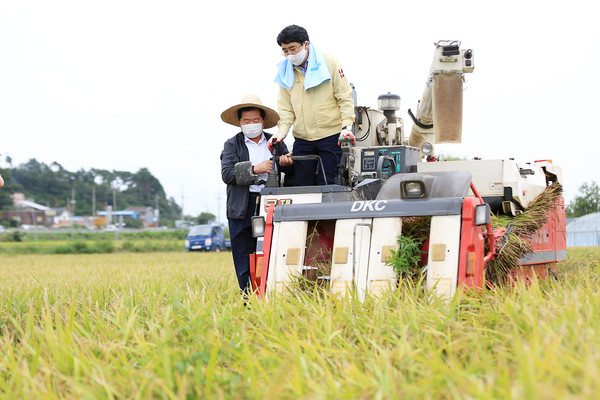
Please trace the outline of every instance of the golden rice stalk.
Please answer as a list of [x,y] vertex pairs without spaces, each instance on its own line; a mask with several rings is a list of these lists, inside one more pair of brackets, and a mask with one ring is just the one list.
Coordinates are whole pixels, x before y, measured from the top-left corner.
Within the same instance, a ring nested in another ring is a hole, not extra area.
[[505,282],[507,275],[511,269],[518,267],[521,258],[532,251],[532,247],[528,240],[534,232],[541,228],[548,218],[548,212],[555,204],[557,199],[562,193],[562,187],[559,183],[555,182],[544,190],[541,194],[537,196],[523,212],[523,213],[515,217],[504,215],[492,215],[492,229],[494,230],[500,227],[504,227],[507,231],[512,227],[510,234],[500,241],[498,250],[502,253],[498,256],[486,266],[486,279],[490,282],[496,284],[501,284]]
[[428,239],[430,232],[431,216],[426,216],[424,217],[407,217],[403,218],[402,223],[402,236],[407,236],[412,238],[422,244]]

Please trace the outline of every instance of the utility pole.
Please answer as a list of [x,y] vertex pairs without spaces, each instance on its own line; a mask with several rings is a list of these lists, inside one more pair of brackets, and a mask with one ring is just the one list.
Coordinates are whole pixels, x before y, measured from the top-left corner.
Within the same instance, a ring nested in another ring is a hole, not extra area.
[[37,223],[36,218],[37,220],[36,211],[34,208],[29,208],[32,221],[33,228],[35,240],[37,243],[38,239],[37,228]]
[[75,196],[74,181],[72,181],[72,185],[71,202],[71,219],[72,217],[71,224],[71,238],[74,239],[75,221],[74,219],[75,215]]
[[182,185],[181,194],[181,218],[183,222],[185,220],[184,213],[184,190]]
[[96,195],[95,186],[93,186],[92,189],[92,217],[95,217],[96,215]]
[[[116,181],[114,188],[112,184],[111,183],[111,187],[113,191],[113,207],[116,219],[117,217],[118,218],[117,209],[116,196]],[[118,219],[117,220],[115,224],[115,241],[119,241],[119,223]]]
[[117,211],[116,194],[116,188],[111,186],[113,193],[113,208],[115,212]]
[[155,226],[157,227],[159,226],[160,218],[159,200],[159,196],[157,193],[155,196],[155,207],[154,214]]

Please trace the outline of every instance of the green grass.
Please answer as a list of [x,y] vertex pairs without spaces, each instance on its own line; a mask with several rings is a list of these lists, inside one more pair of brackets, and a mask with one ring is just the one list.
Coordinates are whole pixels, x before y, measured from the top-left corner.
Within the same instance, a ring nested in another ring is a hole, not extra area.
[[181,252],[185,251],[184,240],[176,239],[161,239],[157,238],[145,239],[128,237],[118,241],[104,239],[88,240],[79,239],[73,240],[44,240],[20,242],[0,242],[0,254],[24,255],[29,254],[89,254],[122,252],[132,252],[136,253],[149,252]]
[[94,254],[120,252],[132,252],[136,253],[149,252],[184,252],[185,232],[180,230],[176,231],[127,231],[118,233],[119,240],[115,240],[115,232],[98,232],[80,231],[72,233],[57,230],[34,233],[30,232],[25,233],[17,231],[0,234],[0,254]]
[[429,299],[418,284],[402,281],[400,290],[381,299],[368,299],[364,304],[351,297],[340,300],[318,292],[285,296],[265,302],[252,297],[246,305],[237,292],[230,253],[123,253],[92,255],[0,255],[0,398],[136,399],[247,398],[373,399],[420,398],[429,399],[498,398],[525,399],[596,398],[600,385],[600,297],[598,293],[600,248],[571,249],[559,279],[481,293],[460,294],[448,304]]
[[[115,238],[115,232],[92,231],[82,230],[75,231],[74,233],[66,232],[59,229],[50,229],[52,230],[25,231],[7,232],[0,234],[0,242],[5,241],[14,241],[15,237],[20,241],[30,242],[60,240],[68,241],[73,239],[78,240],[111,240]],[[149,230],[136,230],[132,231],[122,231],[118,232],[118,237],[131,240],[150,239],[163,240],[172,239],[184,240],[187,231],[181,230],[147,231]]]

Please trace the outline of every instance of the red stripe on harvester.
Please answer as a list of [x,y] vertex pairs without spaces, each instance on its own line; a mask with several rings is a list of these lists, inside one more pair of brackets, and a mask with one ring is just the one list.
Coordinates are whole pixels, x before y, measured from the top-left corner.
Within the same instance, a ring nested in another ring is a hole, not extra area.
[[271,246],[273,230],[273,213],[276,205],[269,205],[267,212],[267,216],[265,224],[265,232],[263,244],[263,264],[261,276],[261,281],[260,285],[259,298],[264,298],[266,289],[266,282],[268,277]]

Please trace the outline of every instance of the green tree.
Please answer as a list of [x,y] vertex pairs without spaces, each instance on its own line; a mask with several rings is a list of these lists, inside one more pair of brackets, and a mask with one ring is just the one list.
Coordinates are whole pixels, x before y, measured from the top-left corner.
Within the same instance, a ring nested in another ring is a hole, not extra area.
[[129,218],[125,220],[125,226],[128,228],[139,229],[143,227],[143,223],[141,220],[132,218]]
[[74,178],[72,174],[67,171],[58,163],[54,163],[50,166],[31,158],[27,163],[21,165],[17,168],[12,168],[11,171],[14,181],[23,188],[23,190],[29,197],[34,198],[36,202],[51,207],[59,207],[64,206],[70,197],[71,183]]
[[[13,201],[10,195],[13,192],[12,177],[9,169],[4,169],[0,168],[0,174],[3,178],[4,182],[4,186],[0,190],[0,210],[12,208],[13,204]],[[1,219],[1,212],[0,217]]]
[[142,168],[132,176],[132,186],[131,188],[132,192],[136,192],[138,201],[145,204],[150,205],[155,202],[156,196],[160,196],[164,197],[164,190],[158,179],[153,176],[147,168]]
[[197,223],[201,225],[206,224],[208,224],[214,221],[215,221],[216,218],[214,214],[205,212],[202,212],[197,218]]
[[173,197],[169,197],[166,201],[168,206],[167,208],[168,212],[163,212],[163,210],[161,207],[161,218],[163,218],[169,220],[175,220],[181,218],[182,212],[182,208],[178,205]]
[[566,208],[567,217],[574,218],[588,214],[598,212],[600,211],[600,188],[594,180],[594,182],[582,184],[579,188],[580,195],[578,195],[570,202]]
[[[12,168],[12,161],[7,158],[7,162],[11,167],[1,171],[7,182],[6,187],[0,191],[0,207],[12,207],[12,199],[8,205],[6,196],[10,193],[21,192],[28,198],[40,204],[50,207],[70,207],[74,202],[76,215],[90,215],[94,212],[104,210],[110,205],[114,205],[115,199],[117,209],[122,210],[130,206],[147,206],[158,207],[160,214],[160,218],[167,221],[179,218],[181,214],[181,209],[172,197],[167,199],[164,189],[158,179],[153,176],[147,168],[142,168],[136,173],[125,171],[94,169],[88,171],[81,169],[75,172],[66,171],[57,161],[47,165],[31,158],[28,162]],[[94,203],[96,208],[91,210]]]

